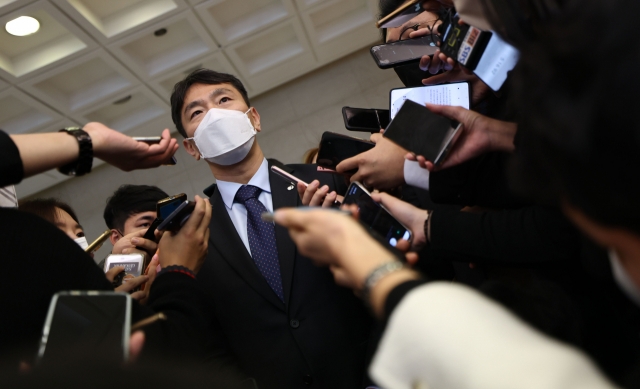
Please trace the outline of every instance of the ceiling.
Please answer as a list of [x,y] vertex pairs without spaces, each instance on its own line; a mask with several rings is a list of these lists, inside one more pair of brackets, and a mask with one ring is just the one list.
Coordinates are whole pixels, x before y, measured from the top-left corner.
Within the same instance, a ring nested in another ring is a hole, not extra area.
[[[168,102],[172,86],[194,68],[205,67],[237,75],[246,86],[250,96],[256,96],[377,41],[379,37],[375,24],[377,0],[38,0],[0,0],[0,26],[20,16],[32,16],[40,22],[41,28],[37,33],[23,37],[12,36],[0,28],[0,128],[11,134],[47,132],[96,120],[129,135],[158,135],[162,128],[172,128]],[[28,196],[64,181],[67,177],[53,171],[25,180],[18,188],[20,197]]]

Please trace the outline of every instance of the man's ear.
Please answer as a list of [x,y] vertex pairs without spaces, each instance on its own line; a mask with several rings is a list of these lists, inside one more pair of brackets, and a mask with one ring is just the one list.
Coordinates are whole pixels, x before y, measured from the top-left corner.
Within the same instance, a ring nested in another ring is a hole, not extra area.
[[257,132],[261,132],[261,127],[260,116],[256,108],[255,107],[251,107],[249,113],[251,121],[254,127]]
[[117,241],[121,238],[120,233],[115,229],[111,229],[110,242],[111,240],[112,245],[115,245]]
[[200,152],[199,151],[195,145],[195,142],[184,139],[183,141],[183,145],[188,153],[189,154],[196,160],[200,160],[201,156]]

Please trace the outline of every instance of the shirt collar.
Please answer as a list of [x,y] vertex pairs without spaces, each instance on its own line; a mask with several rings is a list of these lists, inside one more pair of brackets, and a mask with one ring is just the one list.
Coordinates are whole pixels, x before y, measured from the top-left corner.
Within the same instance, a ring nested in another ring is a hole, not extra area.
[[[265,158],[257,171],[247,184],[260,188],[263,192],[271,193],[269,174],[268,162]],[[216,184],[225,205],[229,209],[231,209],[237,192],[243,185],[239,183],[217,180]]]

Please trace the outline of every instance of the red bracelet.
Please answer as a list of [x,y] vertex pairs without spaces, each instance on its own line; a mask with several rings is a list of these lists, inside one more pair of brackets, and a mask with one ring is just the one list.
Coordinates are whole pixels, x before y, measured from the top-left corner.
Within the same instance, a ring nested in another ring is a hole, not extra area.
[[194,273],[189,269],[183,266],[176,265],[172,265],[162,269],[158,274],[158,275],[171,272],[180,273],[187,275],[192,278],[196,280],[196,277]]

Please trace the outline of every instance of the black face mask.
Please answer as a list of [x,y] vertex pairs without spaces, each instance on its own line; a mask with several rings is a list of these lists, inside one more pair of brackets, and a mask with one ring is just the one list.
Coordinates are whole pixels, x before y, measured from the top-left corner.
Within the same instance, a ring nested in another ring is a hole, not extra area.
[[399,78],[403,83],[407,87],[411,87],[422,86],[422,80],[433,75],[427,71],[420,70],[419,63],[411,63],[409,64],[402,65],[393,68]]

